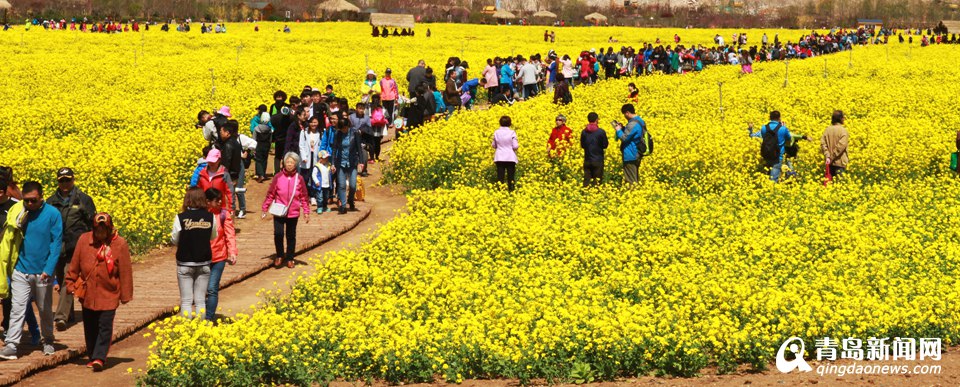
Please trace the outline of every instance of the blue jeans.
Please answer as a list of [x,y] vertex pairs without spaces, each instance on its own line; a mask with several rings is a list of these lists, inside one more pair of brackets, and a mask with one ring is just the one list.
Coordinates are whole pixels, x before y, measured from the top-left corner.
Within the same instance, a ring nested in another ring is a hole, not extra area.
[[218,297],[220,285],[220,281],[227,262],[225,260],[210,264],[210,276],[206,295],[205,310],[205,316],[207,320],[212,321],[215,319],[216,310],[218,305]]
[[457,106],[449,104],[446,107],[446,111],[445,120],[449,120],[449,119],[457,109]]
[[[340,202],[340,208],[347,208],[344,206],[354,207],[354,199],[357,183],[357,168],[355,165],[345,168],[342,167],[337,169],[337,186],[338,198]],[[348,194],[348,182],[349,184],[349,197]]]
[[332,196],[332,189],[328,187],[324,188],[314,188],[314,198],[318,203],[318,213],[322,210],[327,210],[328,206],[327,202]]
[[770,177],[772,181],[777,182],[778,182],[782,172],[782,168],[783,162],[781,161],[771,166],[770,173]]

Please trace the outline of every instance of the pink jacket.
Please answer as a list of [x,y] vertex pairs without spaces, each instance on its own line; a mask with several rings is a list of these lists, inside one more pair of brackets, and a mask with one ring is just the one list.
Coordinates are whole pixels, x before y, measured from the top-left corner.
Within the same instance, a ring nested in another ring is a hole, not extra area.
[[212,259],[213,263],[224,261],[230,256],[238,256],[238,251],[234,224],[229,210],[218,208],[214,214],[220,217],[216,220],[220,223],[217,238],[211,241]]
[[380,80],[381,92],[381,100],[386,101],[395,101],[398,96],[398,89],[395,79],[385,77]]
[[518,161],[516,151],[519,147],[517,136],[515,131],[508,127],[501,127],[494,132],[492,146],[495,150],[494,158],[494,162],[510,162],[517,163]]
[[[281,170],[272,180],[262,207],[262,212],[267,213],[271,204],[275,202],[285,205],[289,204],[289,208],[287,212],[287,218],[297,218],[303,209],[309,210],[309,205],[306,184],[300,174],[295,172],[289,173],[285,170]],[[289,203],[292,194],[294,195],[292,203]],[[295,194],[292,190],[296,190]]]
[[487,65],[481,74],[486,80],[486,88],[496,87],[499,85],[498,76],[497,72],[496,67],[492,65]]

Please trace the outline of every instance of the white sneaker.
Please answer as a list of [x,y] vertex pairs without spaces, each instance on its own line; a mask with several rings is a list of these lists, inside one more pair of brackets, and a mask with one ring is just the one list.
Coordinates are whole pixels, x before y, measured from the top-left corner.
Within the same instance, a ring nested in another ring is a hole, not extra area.
[[317,202],[315,198],[311,198],[310,200],[310,204],[313,206],[317,206]]
[[246,214],[245,211],[240,210],[237,216],[238,219],[244,219]]

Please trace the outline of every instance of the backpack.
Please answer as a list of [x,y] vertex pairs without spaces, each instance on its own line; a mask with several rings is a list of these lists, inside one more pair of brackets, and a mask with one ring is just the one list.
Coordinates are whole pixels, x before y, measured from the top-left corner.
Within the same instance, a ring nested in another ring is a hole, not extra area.
[[640,142],[637,145],[637,154],[640,156],[647,156],[653,154],[654,144],[653,139],[646,127],[645,123],[641,124],[637,123],[642,133]]
[[372,111],[370,120],[372,126],[380,126],[387,125],[387,121],[384,115],[383,108],[377,108]]
[[762,134],[762,140],[760,152],[762,157],[768,166],[772,166],[780,162],[780,153],[778,137],[778,133],[783,123],[779,123],[774,129],[769,129],[769,124],[765,126],[768,130]]

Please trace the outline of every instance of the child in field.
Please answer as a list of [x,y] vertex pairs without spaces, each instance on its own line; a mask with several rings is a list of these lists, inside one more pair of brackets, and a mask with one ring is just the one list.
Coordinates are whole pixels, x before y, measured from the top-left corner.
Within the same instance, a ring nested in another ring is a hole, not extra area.
[[328,205],[328,200],[332,197],[331,168],[329,161],[329,153],[325,150],[321,150],[318,155],[318,161],[315,165],[311,173],[311,181],[315,190],[315,198],[318,203],[317,213],[330,212]]

